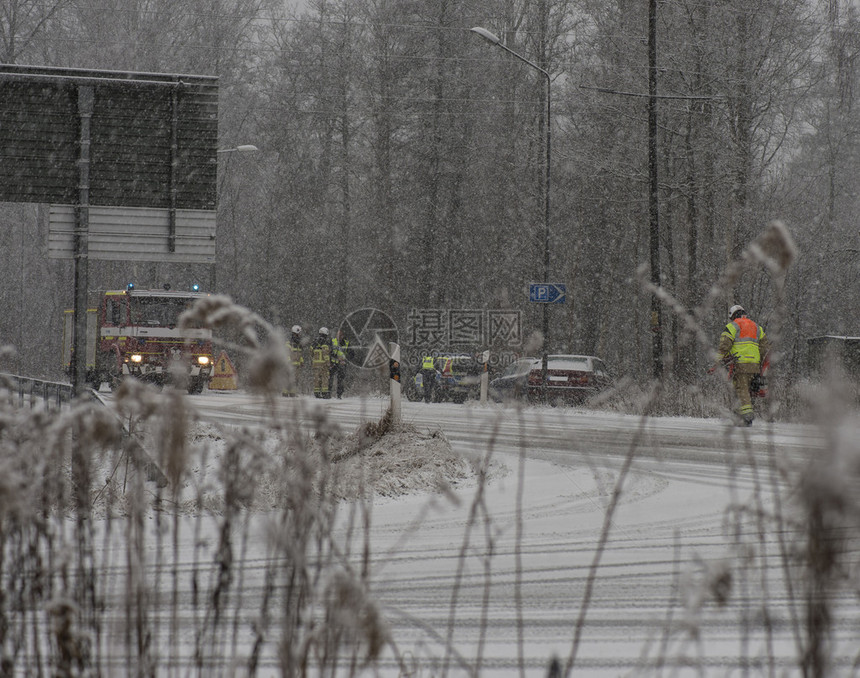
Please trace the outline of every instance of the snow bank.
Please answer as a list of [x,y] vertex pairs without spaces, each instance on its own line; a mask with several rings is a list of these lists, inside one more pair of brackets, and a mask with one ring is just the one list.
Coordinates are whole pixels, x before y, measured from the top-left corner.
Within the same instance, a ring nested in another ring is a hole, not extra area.
[[[374,496],[391,498],[413,493],[442,492],[475,478],[475,472],[469,459],[456,452],[441,430],[423,431],[409,424],[391,426],[384,421],[370,423],[347,435],[328,429],[319,429],[312,434],[281,430],[241,431],[224,430],[216,425],[199,421],[189,425],[182,444],[173,436],[165,436],[162,423],[154,422],[140,436],[141,444],[134,455],[144,454],[148,461],[134,465],[146,474],[147,485],[153,493],[162,494],[161,505],[189,514],[199,511],[221,514],[230,501],[246,509],[264,511],[282,508],[299,496],[306,496],[308,484],[318,496],[325,492],[338,500],[367,499]],[[111,491],[100,491],[93,501],[97,511],[125,512],[128,499],[122,497],[129,467],[114,460],[105,484]],[[170,472],[176,457],[182,458],[184,470]],[[167,438],[176,442],[170,450],[160,444]],[[167,476],[178,479],[169,483]]]

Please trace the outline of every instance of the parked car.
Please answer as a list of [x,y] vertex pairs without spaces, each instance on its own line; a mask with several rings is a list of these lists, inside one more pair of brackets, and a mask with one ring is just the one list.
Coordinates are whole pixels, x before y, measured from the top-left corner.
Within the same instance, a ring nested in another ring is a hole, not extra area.
[[469,399],[477,399],[480,395],[480,380],[482,365],[476,357],[468,354],[443,354],[436,358],[437,373],[436,396],[433,400],[440,401],[450,401],[461,403]]
[[527,395],[528,377],[535,364],[540,368],[541,358],[525,357],[517,360],[508,366],[501,375],[491,380],[489,384],[489,396],[497,402],[513,399],[523,398]]
[[[546,399],[551,404],[578,404],[611,386],[612,380],[604,362],[599,357],[583,355],[554,354],[547,357]],[[496,400],[502,400],[506,398],[525,398],[530,402],[542,402],[542,358],[523,358],[510,365],[503,375],[491,382],[491,393]]]
[[[432,394],[432,402],[452,401],[460,404],[471,398],[478,398],[480,393],[480,384],[481,364],[475,357],[468,354],[445,353],[434,356],[435,376]],[[423,381],[424,375],[418,368],[406,383],[405,392],[407,399],[414,401],[420,401],[424,398]]]

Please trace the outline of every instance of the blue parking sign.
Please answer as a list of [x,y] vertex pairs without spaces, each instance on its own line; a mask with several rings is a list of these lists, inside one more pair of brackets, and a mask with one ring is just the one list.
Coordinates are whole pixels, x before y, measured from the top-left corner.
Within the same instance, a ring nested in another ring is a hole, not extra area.
[[529,298],[530,302],[543,303],[565,303],[566,291],[566,285],[558,283],[530,283]]

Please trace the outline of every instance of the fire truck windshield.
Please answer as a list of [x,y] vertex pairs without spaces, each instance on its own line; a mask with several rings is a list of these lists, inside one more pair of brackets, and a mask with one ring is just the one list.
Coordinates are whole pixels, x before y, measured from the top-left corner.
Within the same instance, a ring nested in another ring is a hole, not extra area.
[[195,298],[169,297],[146,297],[134,296],[129,299],[130,303],[131,321],[133,325],[138,325],[162,327],[175,327],[178,323],[179,315],[194,304]]

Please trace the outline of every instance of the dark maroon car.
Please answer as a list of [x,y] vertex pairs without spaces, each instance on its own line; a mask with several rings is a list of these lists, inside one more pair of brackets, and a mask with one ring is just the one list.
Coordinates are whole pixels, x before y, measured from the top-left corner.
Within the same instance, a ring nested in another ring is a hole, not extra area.
[[[612,381],[604,363],[600,358],[584,355],[548,355],[547,362],[546,400],[551,404],[565,403],[570,404],[579,404],[610,386]],[[533,402],[542,402],[542,361],[538,358],[528,374],[527,387],[527,398]]]

